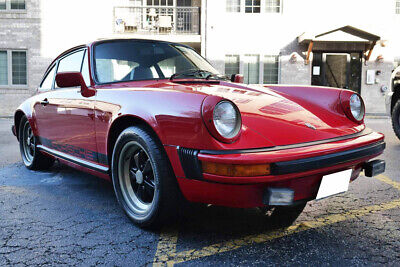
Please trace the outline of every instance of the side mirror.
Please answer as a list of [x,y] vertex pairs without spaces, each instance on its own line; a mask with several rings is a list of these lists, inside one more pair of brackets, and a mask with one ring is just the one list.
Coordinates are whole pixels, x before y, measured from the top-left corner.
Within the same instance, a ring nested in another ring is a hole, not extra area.
[[87,87],[85,82],[80,72],[60,72],[62,73],[57,73],[56,77],[56,81],[57,85],[61,88],[70,87],[75,87],[80,86],[81,88],[81,92],[82,96],[86,97],[90,97],[95,95],[95,90]]
[[244,81],[244,76],[240,74],[232,74],[231,79],[232,82],[237,83],[243,83]]

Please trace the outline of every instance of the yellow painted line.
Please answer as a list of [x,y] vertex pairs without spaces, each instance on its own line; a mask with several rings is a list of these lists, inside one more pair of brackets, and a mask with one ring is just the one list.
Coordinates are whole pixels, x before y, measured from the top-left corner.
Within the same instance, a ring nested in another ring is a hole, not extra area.
[[169,261],[170,263],[170,255],[172,255],[176,254],[176,250],[178,235],[178,229],[166,228],[164,228],[161,232],[156,252],[154,259],[153,266],[162,266],[164,265],[171,266],[174,264],[168,264]]
[[[396,208],[400,207],[400,198],[392,201],[380,204],[363,207],[345,212],[340,214],[333,214],[310,221],[306,221],[296,225],[291,226],[285,229],[280,229],[266,233],[256,234],[219,243],[204,247],[198,250],[194,249],[177,252],[176,249],[176,244],[178,237],[178,230],[174,231],[170,230],[161,234],[159,243],[157,247],[157,251],[153,262],[153,266],[172,266],[177,263],[180,263],[234,250],[250,245],[262,243],[286,236],[292,235],[298,233],[311,229],[315,229],[363,216],[377,212]],[[400,184],[383,175],[380,175],[375,178],[387,184],[389,184],[400,191]]]
[[395,181],[394,181],[388,177],[382,174],[379,175],[375,177],[375,178],[381,181],[390,185],[396,189],[400,191],[400,183]]

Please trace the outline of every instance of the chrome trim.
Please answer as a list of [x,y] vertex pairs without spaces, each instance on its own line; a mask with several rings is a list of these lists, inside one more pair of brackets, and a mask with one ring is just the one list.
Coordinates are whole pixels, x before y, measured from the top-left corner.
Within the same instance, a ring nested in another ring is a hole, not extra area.
[[354,138],[364,136],[372,133],[373,132],[370,128],[365,128],[365,129],[357,133],[326,139],[301,143],[286,145],[275,146],[258,148],[246,149],[224,150],[200,150],[199,153],[204,154],[215,155],[238,154],[251,153],[266,152],[282,150],[288,149],[299,148],[309,146],[316,145],[333,142]]
[[82,166],[90,169],[104,173],[108,173],[109,169],[110,168],[106,167],[93,163],[87,161],[56,150],[52,149],[49,148],[42,145],[37,145],[37,148],[46,152],[50,154],[60,158]]

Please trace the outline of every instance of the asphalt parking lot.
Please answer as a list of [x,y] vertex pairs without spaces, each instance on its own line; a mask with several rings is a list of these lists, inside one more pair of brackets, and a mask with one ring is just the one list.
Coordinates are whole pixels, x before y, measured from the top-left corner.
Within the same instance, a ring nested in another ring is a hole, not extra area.
[[369,127],[386,135],[387,148],[383,156],[387,163],[386,173],[375,178],[361,177],[351,184],[349,192],[319,201],[311,201],[293,226],[286,229],[278,229],[270,225],[265,217],[255,209],[248,210],[192,205],[179,223],[156,232],[141,230],[128,220],[116,202],[111,184],[100,179],[57,164],[50,171],[38,172],[26,170],[20,161],[18,143],[10,131],[11,119],[0,119],[0,266],[49,265],[128,265],[132,266],[173,264],[180,265],[341,265],[400,265],[400,142],[392,131],[389,118],[370,118],[365,121]]

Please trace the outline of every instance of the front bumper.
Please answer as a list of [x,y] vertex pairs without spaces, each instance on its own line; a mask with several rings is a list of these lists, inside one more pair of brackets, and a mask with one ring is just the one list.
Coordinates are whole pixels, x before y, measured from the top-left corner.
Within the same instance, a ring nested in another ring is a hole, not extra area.
[[[308,200],[315,199],[322,177],[328,174],[352,168],[352,180],[356,179],[368,161],[382,153],[385,147],[384,137],[381,133],[370,132],[352,138],[330,142],[322,142],[316,145],[302,146],[287,149],[281,148],[274,150],[252,152],[240,151],[240,153],[228,154],[224,151],[219,154],[187,149],[185,153],[179,147],[175,152],[175,157],[168,152],[182,192],[189,201],[236,207],[252,207],[263,206],[263,194],[269,188],[288,188],[294,190],[294,201]],[[251,177],[231,177],[202,173],[201,161],[207,161],[228,164],[252,164],[271,163],[271,175]]]

